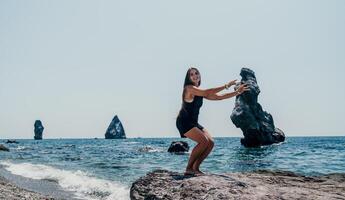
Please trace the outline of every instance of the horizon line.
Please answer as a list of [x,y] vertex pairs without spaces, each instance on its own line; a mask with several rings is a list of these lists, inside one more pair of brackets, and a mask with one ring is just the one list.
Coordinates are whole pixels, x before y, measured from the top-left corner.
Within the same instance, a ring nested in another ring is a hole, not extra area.
[[[290,136],[286,136],[286,138],[291,137],[293,138],[298,137],[345,137],[345,135],[294,135]],[[163,138],[170,139],[168,138],[175,139],[182,139],[184,138],[176,137],[127,137],[123,139],[154,139]],[[41,140],[52,139],[105,139],[104,137],[93,137],[77,138],[79,137],[73,138],[66,137],[62,137],[60,138],[44,138]],[[243,136],[215,136],[212,138],[243,138]],[[31,140],[29,139],[36,140],[33,138],[0,138],[0,140],[15,140],[17,139],[22,140],[20,139]],[[108,140],[124,140],[122,139],[106,139]]]

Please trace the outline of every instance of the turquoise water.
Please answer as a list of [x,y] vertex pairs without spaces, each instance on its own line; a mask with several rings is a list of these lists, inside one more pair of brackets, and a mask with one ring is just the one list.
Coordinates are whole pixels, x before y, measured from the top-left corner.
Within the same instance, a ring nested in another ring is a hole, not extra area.
[[[29,178],[53,180],[67,190],[76,192],[79,197],[87,199],[103,199],[107,197],[127,198],[130,185],[134,180],[152,170],[161,168],[176,171],[183,172],[187,162],[189,154],[177,155],[168,153],[167,149],[172,141],[181,140],[187,141],[192,148],[195,144],[189,139],[169,138],[135,138],[122,140],[88,139],[48,139],[40,141],[30,140],[17,140],[20,144],[5,144],[10,148],[10,152],[0,152],[0,164],[11,173]],[[201,166],[202,171],[212,173],[251,171],[259,169],[286,170],[307,175],[317,175],[331,173],[345,173],[345,137],[289,137],[284,143],[260,148],[245,148],[240,145],[240,138],[216,138],[214,150]],[[93,196],[89,195],[91,189]]]

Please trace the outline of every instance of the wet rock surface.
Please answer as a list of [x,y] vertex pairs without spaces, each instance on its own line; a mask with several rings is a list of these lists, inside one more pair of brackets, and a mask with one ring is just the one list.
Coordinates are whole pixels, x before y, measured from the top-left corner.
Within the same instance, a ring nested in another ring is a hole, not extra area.
[[163,170],[156,170],[140,178],[132,184],[130,191],[130,199],[137,200],[149,199],[154,200],[163,199],[174,200],[210,199],[208,200],[225,199],[247,200],[256,199],[266,200],[279,199],[286,199],[327,200],[345,199],[345,174],[333,174],[316,177],[308,177],[299,175],[289,172],[282,172],[262,171],[243,173],[210,174],[199,176],[184,176],[180,173]]
[[275,143],[283,142],[285,139],[285,135],[283,131],[275,127],[272,115],[262,109],[262,106],[258,102],[258,96],[260,92],[259,86],[258,86],[254,71],[247,68],[242,68],[240,74],[242,78],[240,83],[235,87],[235,89],[241,84],[245,84],[249,87],[249,91],[247,91],[236,97],[235,106],[230,117],[235,126],[241,129],[244,136],[241,140],[241,144],[247,147],[255,147],[265,145],[269,145]]

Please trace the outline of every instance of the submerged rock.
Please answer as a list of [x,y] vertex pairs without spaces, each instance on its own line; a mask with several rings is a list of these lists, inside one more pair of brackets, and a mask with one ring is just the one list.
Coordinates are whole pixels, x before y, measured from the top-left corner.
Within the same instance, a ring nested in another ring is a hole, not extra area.
[[119,116],[115,115],[107,130],[105,134],[105,139],[126,139],[126,137],[124,129],[121,122],[118,117]]
[[241,200],[256,199],[266,200],[279,199],[304,199],[308,200],[323,199],[333,200],[338,199],[345,199],[345,174],[334,174],[317,177],[308,177],[299,175],[289,172],[282,172],[262,171],[243,173],[209,174],[200,176],[183,176],[182,174],[165,170],[156,170],[140,178],[133,183],[130,190],[130,196],[131,200],[142,200],[147,199],[156,200],[160,199],[175,200],[193,200],[198,199],[217,200],[222,199],[226,200],[233,199]]
[[0,151],[9,151],[9,149],[3,145],[1,143],[0,145]]
[[240,74],[242,78],[240,83],[235,87],[235,89],[241,84],[246,84],[250,90],[245,92],[240,95],[236,96],[235,106],[230,117],[232,121],[236,127],[241,128],[244,136],[241,140],[242,144],[247,147],[252,147],[264,145],[269,145],[275,143],[283,142],[285,139],[285,134],[279,129],[274,126],[273,117],[268,112],[264,111],[261,106],[258,102],[258,97],[260,90],[256,80],[255,73],[251,70],[247,68],[242,68]]
[[15,140],[7,140],[6,142],[7,144],[12,143],[17,144],[20,143]]
[[189,150],[189,146],[187,142],[183,141],[173,141],[170,146],[168,150],[168,152],[173,153],[181,153],[188,152]]
[[41,121],[40,120],[36,120],[34,124],[34,134],[35,132],[34,139],[37,140],[42,140],[42,137],[44,128]]

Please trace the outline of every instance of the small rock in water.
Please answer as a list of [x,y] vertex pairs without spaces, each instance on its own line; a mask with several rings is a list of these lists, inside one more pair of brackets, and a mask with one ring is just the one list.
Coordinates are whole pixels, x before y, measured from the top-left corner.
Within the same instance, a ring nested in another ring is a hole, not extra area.
[[7,140],[6,143],[13,143],[17,144],[20,143],[15,140]]
[[9,149],[3,145],[1,143],[0,145],[0,151],[9,151]]
[[260,90],[255,77],[254,71],[247,68],[242,68],[240,75],[242,76],[241,83],[235,86],[235,90],[240,84],[245,84],[248,86],[249,90],[236,97],[235,106],[230,117],[235,126],[241,129],[244,136],[241,140],[242,144],[247,147],[255,147],[263,145],[269,145],[275,143],[283,142],[285,139],[285,135],[282,130],[278,129],[274,125],[273,117],[268,112],[264,111],[261,106],[258,102],[258,97]]
[[168,152],[173,153],[181,153],[188,152],[189,150],[189,146],[187,142],[183,141],[173,141],[170,146],[168,150]]

